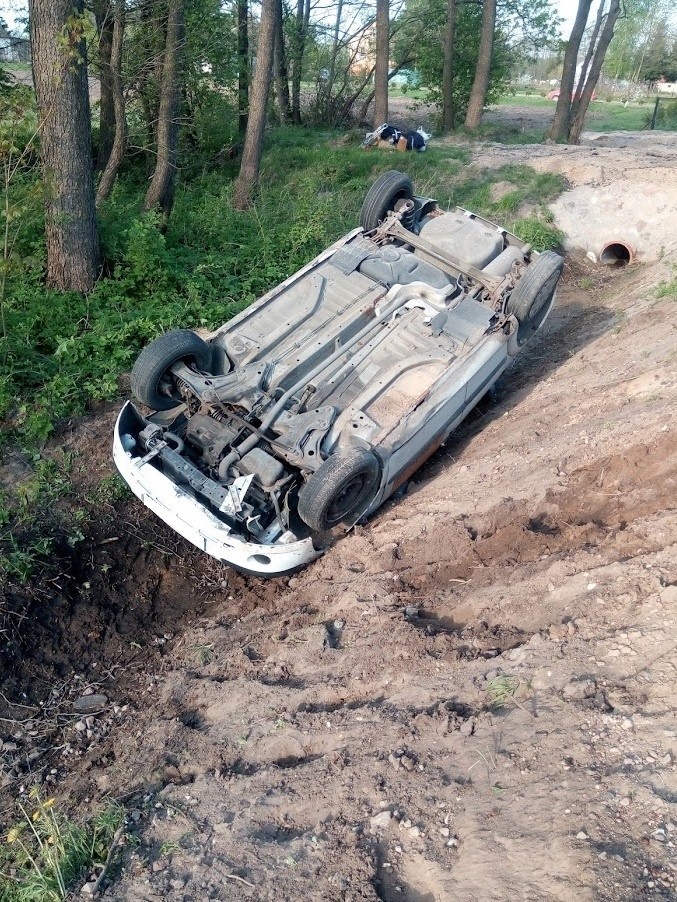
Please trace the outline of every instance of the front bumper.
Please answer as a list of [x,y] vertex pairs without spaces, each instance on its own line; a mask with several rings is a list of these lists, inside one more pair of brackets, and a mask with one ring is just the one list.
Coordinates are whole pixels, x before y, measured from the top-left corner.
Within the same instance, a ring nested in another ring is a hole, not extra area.
[[170,527],[202,551],[240,571],[261,576],[277,576],[299,569],[319,557],[323,552],[315,548],[311,537],[301,540],[262,545],[248,541],[216,517],[198,500],[149,463],[139,466],[140,460],[124,449],[121,438],[123,429],[121,424],[132,402],[127,402],[118,417],[114,431],[113,458],[122,477],[136,496]]

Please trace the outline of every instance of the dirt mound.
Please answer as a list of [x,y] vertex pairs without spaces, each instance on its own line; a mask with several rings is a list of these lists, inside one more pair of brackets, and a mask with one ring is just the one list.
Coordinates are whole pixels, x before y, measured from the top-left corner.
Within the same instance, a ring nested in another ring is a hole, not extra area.
[[528,161],[530,166],[540,171],[563,174],[571,185],[551,206],[556,224],[565,234],[567,249],[580,248],[598,259],[606,243],[624,241],[638,260],[647,261],[676,257],[677,248],[677,141],[673,133],[626,132],[609,135],[586,133],[584,145],[578,146],[542,145],[511,146],[489,145],[476,148],[472,161],[479,166],[497,166]]

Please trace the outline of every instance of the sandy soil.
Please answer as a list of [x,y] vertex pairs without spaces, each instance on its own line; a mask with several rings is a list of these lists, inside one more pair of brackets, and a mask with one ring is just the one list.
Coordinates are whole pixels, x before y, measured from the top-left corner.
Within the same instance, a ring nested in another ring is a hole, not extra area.
[[[677,338],[674,297],[657,297],[657,284],[674,277],[668,257],[617,271],[570,259],[559,301],[544,331],[502,379],[495,394],[416,477],[407,494],[335,544],[325,557],[296,577],[266,581],[244,578],[192,551],[132,500],[102,507],[96,531],[75,548],[61,548],[61,575],[7,599],[33,622],[5,647],[2,714],[4,822],[12,821],[14,799],[36,781],[83,813],[110,797],[126,805],[130,836],[104,897],[111,900],[370,900],[424,902],[677,899],[677,734],[675,683],[677,599]],[[81,486],[112,472],[107,450],[115,410],[109,409],[65,429],[59,444],[76,452]],[[91,691],[107,696],[89,720],[73,713],[73,701]]]

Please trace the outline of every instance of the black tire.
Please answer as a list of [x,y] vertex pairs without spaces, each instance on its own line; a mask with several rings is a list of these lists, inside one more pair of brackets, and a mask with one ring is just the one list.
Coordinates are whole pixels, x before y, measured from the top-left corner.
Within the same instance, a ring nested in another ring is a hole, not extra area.
[[515,317],[519,324],[517,338],[520,345],[526,343],[540,327],[548,314],[564,264],[563,259],[553,251],[545,251],[538,256],[530,266],[511,294],[507,304],[507,312]]
[[359,517],[365,510],[378,489],[380,474],[380,463],[374,454],[366,450],[339,451],[325,460],[299,491],[298,502],[298,515],[313,531],[324,532],[345,521]]
[[399,200],[413,200],[413,184],[408,176],[396,170],[392,170],[384,173],[374,182],[364,199],[360,214],[360,224],[365,232],[373,231],[384,220],[388,212],[393,210]]
[[134,364],[131,374],[131,390],[138,400],[154,410],[168,410],[178,405],[182,400],[167,374],[170,367],[181,360],[204,371],[208,368],[210,360],[210,348],[204,340],[190,330],[175,330],[160,336],[144,348]]

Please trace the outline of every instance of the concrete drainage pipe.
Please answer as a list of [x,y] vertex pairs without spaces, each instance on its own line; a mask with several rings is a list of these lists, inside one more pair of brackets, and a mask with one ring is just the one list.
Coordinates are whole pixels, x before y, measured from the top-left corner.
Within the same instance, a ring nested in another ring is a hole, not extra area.
[[632,247],[627,242],[620,240],[615,240],[606,243],[602,249],[599,259],[602,264],[610,266],[621,267],[633,262],[634,254]]

